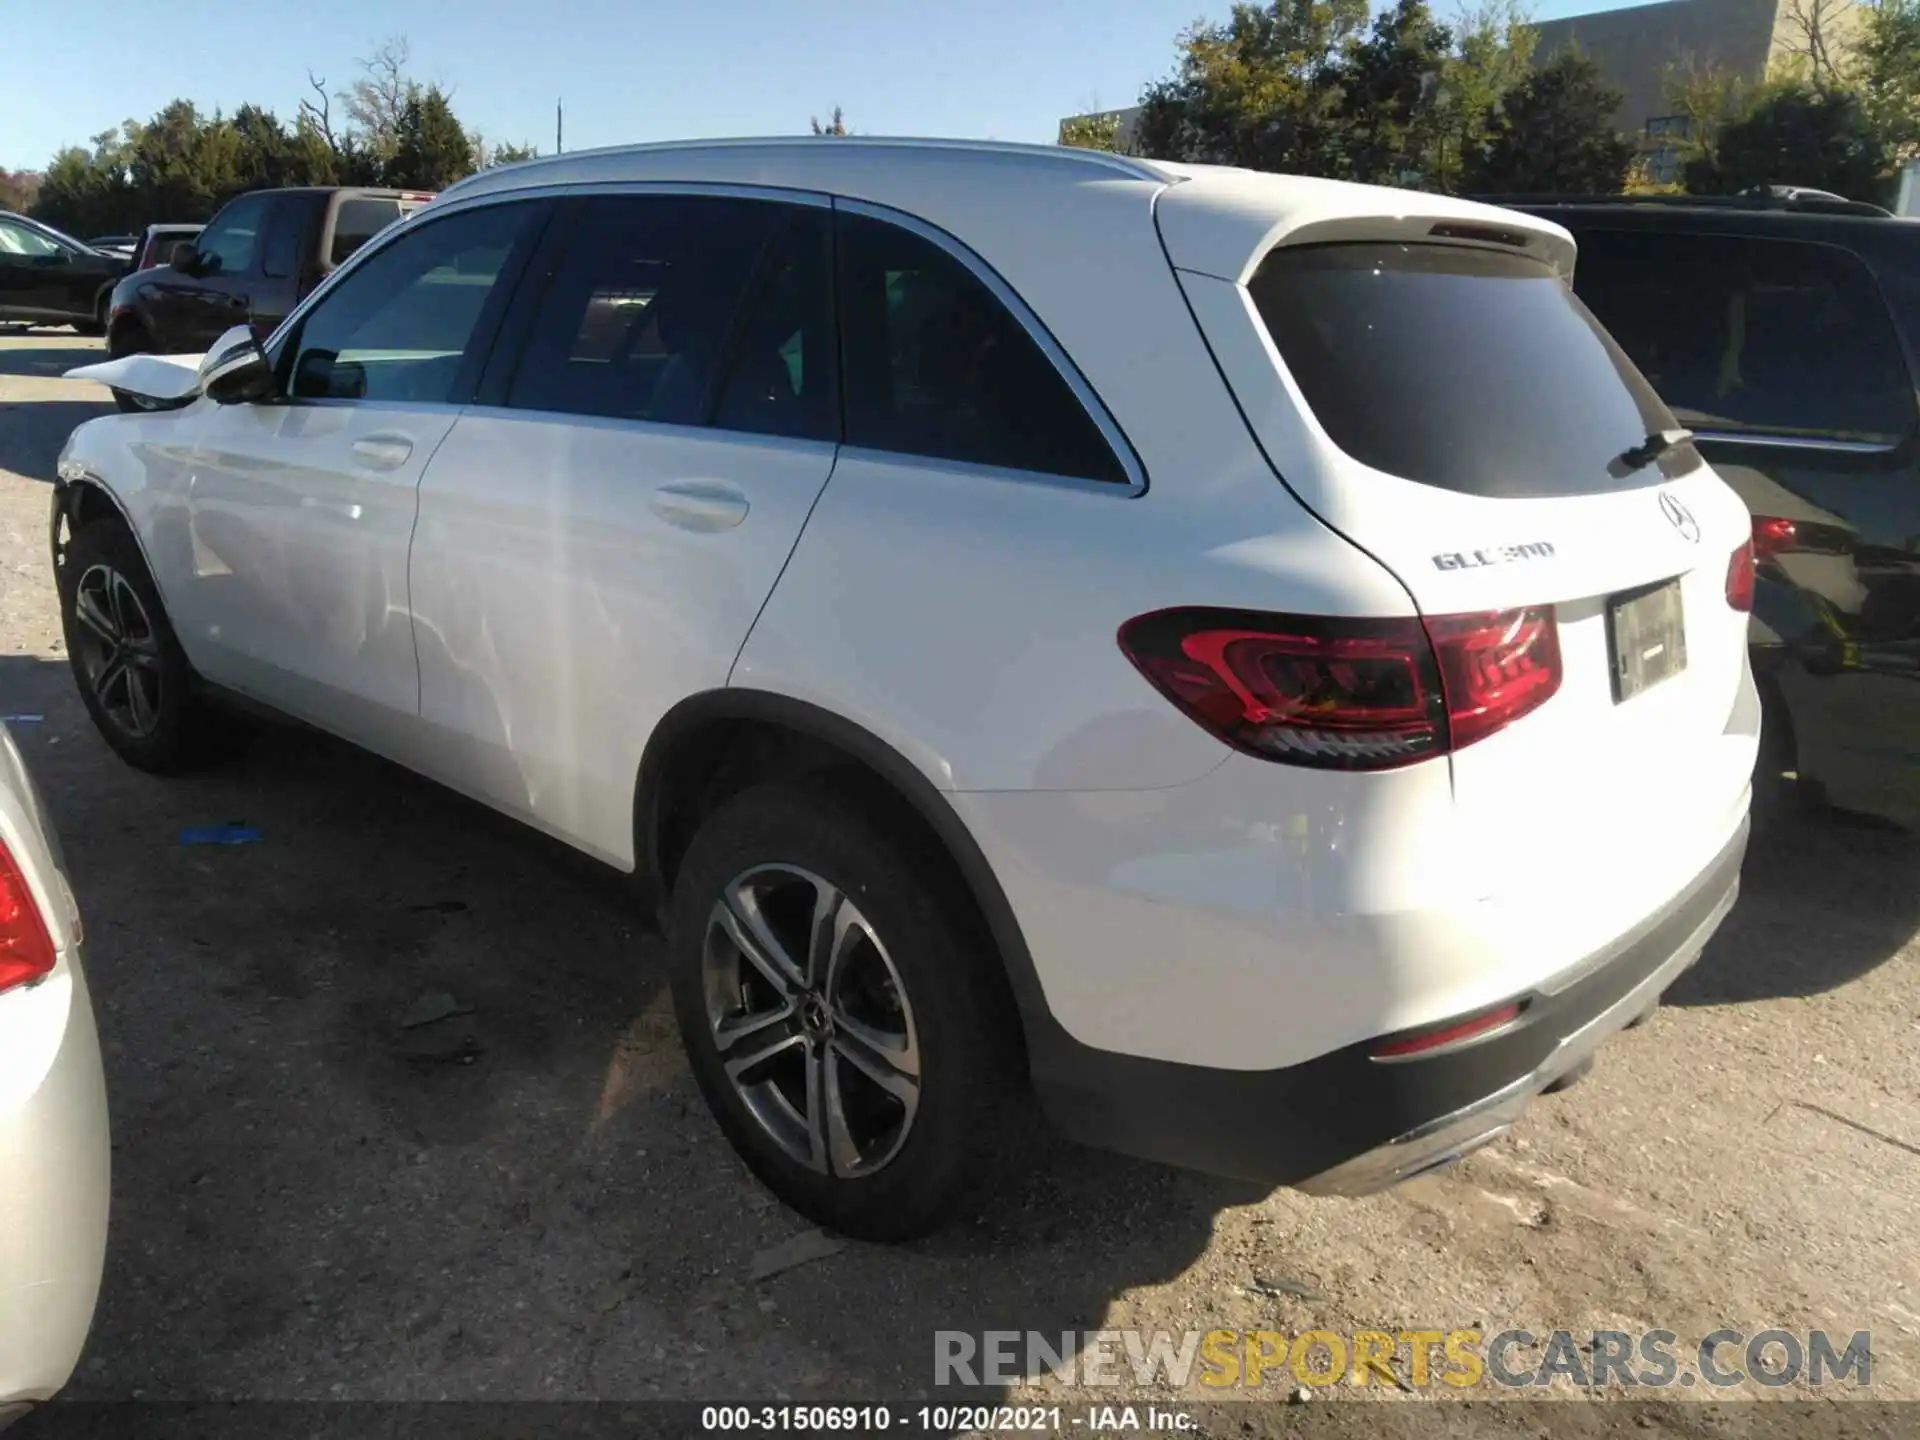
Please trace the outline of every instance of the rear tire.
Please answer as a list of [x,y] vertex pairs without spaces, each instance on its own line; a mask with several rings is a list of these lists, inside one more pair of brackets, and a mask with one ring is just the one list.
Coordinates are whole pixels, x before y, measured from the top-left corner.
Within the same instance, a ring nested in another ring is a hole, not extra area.
[[724,1133],[754,1173],[791,1208],[834,1230],[869,1240],[904,1240],[931,1231],[1000,1146],[1000,1122],[1018,1074],[1015,1021],[1000,1002],[1003,981],[965,906],[884,809],[823,777],[763,784],[726,801],[696,833],[677,875],[670,912],[671,982],[677,1017],[695,1078]]
[[128,764],[150,773],[169,774],[200,768],[225,758],[243,747],[249,734],[239,719],[211,705],[196,692],[196,678],[169,621],[135,539],[121,519],[99,519],[78,529],[68,542],[57,578],[69,662],[88,713],[108,745]]

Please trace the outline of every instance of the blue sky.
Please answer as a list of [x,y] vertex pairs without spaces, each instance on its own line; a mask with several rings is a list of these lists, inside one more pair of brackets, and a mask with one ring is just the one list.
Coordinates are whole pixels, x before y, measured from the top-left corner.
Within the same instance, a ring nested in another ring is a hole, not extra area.
[[[555,97],[566,98],[566,148],[673,138],[799,132],[838,102],[856,132],[1052,141],[1057,119],[1096,101],[1105,108],[1132,103],[1142,85],[1170,69],[1175,35],[1198,15],[1224,16],[1227,0],[969,0],[941,6],[918,0],[370,0],[155,0],[1,0],[5,80],[0,86],[0,167],[41,168],[56,150],[185,96],[209,111],[253,100],[291,118],[311,69],[335,88],[353,77],[353,59],[396,32],[410,38],[416,76],[454,88],[456,113],[494,139],[528,141],[551,153]],[[1546,0],[1535,7],[1539,19],[1606,6],[1608,0]]]

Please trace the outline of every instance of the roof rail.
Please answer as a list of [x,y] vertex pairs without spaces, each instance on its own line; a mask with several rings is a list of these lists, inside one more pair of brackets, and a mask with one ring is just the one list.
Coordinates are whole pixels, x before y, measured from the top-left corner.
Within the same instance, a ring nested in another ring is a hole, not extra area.
[[1618,194],[1614,195],[1541,193],[1525,194],[1478,194],[1462,197],[1493,205],[1525,207],[1603,205],[1659,206],[1890,217],[1892,212],[1880,206],[1846,199],[1828,192],[1803,187],[1773,186],[1725,196]]

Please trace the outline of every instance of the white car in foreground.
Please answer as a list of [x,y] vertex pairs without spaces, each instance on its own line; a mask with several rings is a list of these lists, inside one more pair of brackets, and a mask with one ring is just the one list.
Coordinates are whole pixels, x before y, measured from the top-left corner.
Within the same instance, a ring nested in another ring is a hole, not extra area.
[[115,362],[77,372],[189,404],[82,425],[59,460],[55,555],[76,677],[102,733],[131,764],[165,771],[216,758],[234,737],[221,692],[285,711],[408,765],[634,874],[667,914],[673,991],[693,1069],[727,1135],[780,1196],[831,1226],[874,1237],[924,1230],[997,1139],[1022,1080],[1069,1135],[1146,1156],[1329,1192],[1366,1192],[1452,1159],[1508,1127],[1530,1095],[1576,1072],[1604,1037],[1649,1012],[1734,900],[1760,714],[1746,656],[1747,514],[1567,287],[1575,247],[1549,222],[1434,196],[1044,147],[863,140],[678,144],[569,155],[473,176],[365,248],[260,347],[238,330],[202,361]]
[[109,1137],[101,1056],[80,955],[81,923],[52,832],[13,739],[0,724],[0,1429],[58,1391],[74,1370],[89,1330],[102,1274],[109,1207]]

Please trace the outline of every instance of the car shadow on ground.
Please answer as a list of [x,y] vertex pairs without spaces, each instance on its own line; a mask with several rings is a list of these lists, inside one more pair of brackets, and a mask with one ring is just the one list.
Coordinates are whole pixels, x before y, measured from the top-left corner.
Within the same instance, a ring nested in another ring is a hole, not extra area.
[[[789,1396],[796,1400],[900,1399],[930,1390],[936,1330],[1098,1330],[1131,1289],[1175,1279],[1204,1251],[1222,1208],[1259,1199],[1260,1191],[1054,1144],[1032,1146],[1026,1168],[971,1196],[945,1231],[907,1247],[856,1245],[756,1279],[782,1244],[809,1228],[748,1176],[711,1121],[688,1074],[666,1000],[661,942],[633,905],[626,880],[395,768],[300,730],[267,730],[236,764],[168,781],[130,771],[96,738],[59,662],[0,657],[0,710],[42,716],[14,726],[58,826],[86,919],[90,976],[102,1028],[115,1136],[113,1221],[105,1288],[73,1398]],[[183,845],[183,828],[231,823],[257,831],[254,844]]]
[[1834,810],[1813,809],[1785,815],[1754,838],[1743,869],[1741,899],[1698,963],[1675,983],[1664,999],[1669,1005],[1718,1005],[1782,997],[1810,996],[1834,990],[1872,971],[1901,951],[1920,929],[1920,836]]
[[[78,382],[59,388],[83,399],[50,394],[0,402],[0,471],[9,471],[28,478],[51,482],[59,451],[74,428],[85,421],[114,411],[104,392]],[[106,358],[99,342],[78,342],[60,346],[34,347],[0,346],[0,376],[26,377],[31,380],[56,380],[68,369]]]
[[[40,379],[58,378],[70,369],[104,360],[106,356],[103,343],[96,341],[37,347],[18,345],[0,347],[0,375]],[[68,332],[55,332],[47,338],[65,338]],[[71,337],[76,343],[81,337]]]

